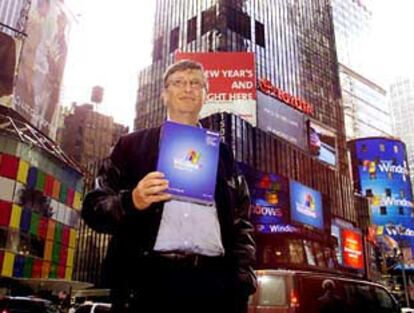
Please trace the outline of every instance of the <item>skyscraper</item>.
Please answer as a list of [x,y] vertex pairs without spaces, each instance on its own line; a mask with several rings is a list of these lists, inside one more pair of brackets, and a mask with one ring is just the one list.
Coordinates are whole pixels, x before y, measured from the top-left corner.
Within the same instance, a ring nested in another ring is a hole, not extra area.
[[369,69],[365,67],[367,55],[369,38],[371,31],[372,13],[371,9],[372,5],[372,0],[359,1],[351,0],[334,0],[332,3],[335,37],[338,57],[340,82],[345,118],[346,135],[348,140],[364,137],[373,136],[390,136],[392,132],[389,106],[386,100],[386,93],[384,89],[376,83],[373,79]]
[[65,117],[64,124],[62,129],[61,140],[62,149],[82,165],[86,168],[107,156],[114,145],[122,134],[128,133],[128,127],[115,123],[112,117],[94,111],[92,104],[85,104],[81,105],[72,105],[72,112]]
[[[330,0],[306,1],[212,0],[208,1],[172,0],[157,0],[154,27],[153,63],[139,73],[135,129],[157,126],[165,119],[165,109],[160,99],[162,88],[162,74],[166,67],[174,61],[175,52],[227,52],[242,51],[254,53],[258,86],[257,98],[259,127],[255,127],[233,113],[216,113],[202,120],[207,127],[220,131],[223,138],[232,148],[236,159],[251,181],[253,213],[261,222],[267,216],[272,219],[277,214],[280,219],[269,227],[258,221],[255,226],[258,233],[259,255],[260,262],[272,264],[289,263],[298,266],[327,267],[333,252],[330,237],[330,218],[335,216],[357,224],[347,158],[345,132]],[[264,105],[279,107],[287,114],[283,120],[295,119],[295,127],[291,127],[291,131],[299,130],[299,136],[308,136],[298,144],[294,144],[295,136],[285,136],[263,129],[264,117],[259,114]],[[296,215],[292,214],[292,225],[286,224],[284,220],[303,199],[293,199],[296,195],[300,197],[301,192],[307,193],[302,210],[315,210],[311,215],[320,217],[319,223],[309,225]],[[288,194],[287,190],[291,191],[290,201]]]
[[381,87],[360,74],[342,64],[339,64],[340,78],[345,118],[346,135],[348,140],[372,136],[379,136],[386,137],[392,135],[390,112],[386,96],[386,91]]
[[408,165],[410,169],[411,181],[414,182],[414,126],[413,122],[414,112],[414,78],[402,77],[394,81],[391,85],[389,91],[389,99],[393,120],[393,126],[395,134],[398,137],[406,144],[407,151]]

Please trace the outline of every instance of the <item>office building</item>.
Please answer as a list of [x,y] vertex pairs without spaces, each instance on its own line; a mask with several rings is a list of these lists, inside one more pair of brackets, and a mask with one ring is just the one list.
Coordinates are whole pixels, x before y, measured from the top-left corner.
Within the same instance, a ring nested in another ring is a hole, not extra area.
[[122,134],[128,133],[128,127],[115,123],[112,117],[95,111],[92,104],[87,104],[79,105],[73,104],[72,109],[72,113],[67,113],[62,130],[61,139],[62,149],[71,156],[83,166],[87,168],[89,164],[93,164],[101,160],[109,155],[111,149]]
[[411,182],[414,182],[414,125],[413,121],[414,113],[414,78],[402,77],[394,81],[389,88],[389,104],[392,112],[393,128],[396,136],[402,140],[406,144],[408,163],[408,167],[410,168]]
[[389,107],[386,98],[386,91],[375,82],[375,78],[371,73],[370,69],[366,67],[366,60],[371,56],[367,55],[372,19],[372,0],[361,1],[349,0],[333,0],[332,4],[335,38],[336,43],[339,67],[340,84],[345,118],[346,136],[348,140],[365,137],[374,136],[392,136],[392,131]]

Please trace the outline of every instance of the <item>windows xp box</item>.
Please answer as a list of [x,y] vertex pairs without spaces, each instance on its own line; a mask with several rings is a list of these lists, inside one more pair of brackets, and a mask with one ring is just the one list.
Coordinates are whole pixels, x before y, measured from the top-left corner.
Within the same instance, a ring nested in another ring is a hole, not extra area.
[[166,191],[171,194],[174,199],[199,203],[207,205],[213,205],[219,155],[220,137],[218,133],[198,127],[165,121],[161,129],[161,133],[157,171],[163,172],[166,178],[169,182],[169,189]]

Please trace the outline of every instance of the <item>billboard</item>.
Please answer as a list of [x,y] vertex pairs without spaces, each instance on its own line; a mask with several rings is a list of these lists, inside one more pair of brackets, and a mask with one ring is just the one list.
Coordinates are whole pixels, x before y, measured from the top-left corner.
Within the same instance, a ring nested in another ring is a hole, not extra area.
[[343,261],[342,265],[352,268],[360,270],[364,270],[364,259],[363,252],[362,235],[358,232],[354,230],[348,229],[342,229],[341,234],[342,261]]
[[17,32],[23,32],[25,28],[25,21],[27,13],[28,6],[30,6],[30,2],[26,0],[0,0],[0,31],[10,35],[15,36]]
[[288,225],[289,205],[289,183],[287,178],[271,173],[265,173],[254,169],[240,162],[239,166],[246,178],[249,188],[251,199],[251,220],[257,232],[262,233],[298,232],[298,230],[294,226]]
[[401,141],[387,138],[363,138],[351,142],[352,162],[355,184],[358,190],[369,199],[372,221],[373,224],[380,225],[384,235],[388,235],[398,239],[405,237],[414,239],[414,232],[412,212],[413,208],[411,185],[407,161],[405,145]]
[[19,65],[14,94],[13,103],[13,107],[17,111],[39,129],[46,134],[56,131],[53,125],[53,121],[56,117],[61,85],[67,52],[68,22],[68,17],[63,5],[63,1],[36,0],[32,0],[27,23],[27,34],[21,55],[21,61]]
[[308,119],[308,138],[309,150],[310,154],[317,158],[319,160],[332,166],[336,166],[337,160],[337,139],[336,134],[332,131]]
[[324,227],[323,211],[322,204],[322,200],[321,193],[311,188],[301,184],[295,181],[291,180],[289,186],[290,184],[290,199],[291,217],[291,221],[321,229],[325,228]]
[[308,143],[307,142],[307,131],[303,113],[296,110],[275,98],[265,94],[259,91],[257,94],[258,110],[258,117],[257,119],[258,127],[264,131],[271,133],[299,147],[304,150],[307,150]]
[[[0,31],[0,99],[1,99],[12,94],[13,90],[15,71],[16,64],[17,62],[16,43],[13,37],[7,34]],[[0,100],[0,104],[6,105],[5,100],[1,101]]]
[[254,54],[247,52],[219,52],[197,53],[182,53],[178,52],[175,57],[178,60],[188,59],[196,61],[203,65],[209,84],[207,100],[200,114],[202,118],[218,112],[223,112],[232,113],[239,116],[254,126],[256,126],[256,86],[255,69]]

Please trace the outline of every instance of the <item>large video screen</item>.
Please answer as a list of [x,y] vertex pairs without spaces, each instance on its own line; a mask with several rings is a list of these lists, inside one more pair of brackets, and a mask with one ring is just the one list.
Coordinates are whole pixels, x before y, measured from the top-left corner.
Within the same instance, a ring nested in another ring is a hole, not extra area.
[[337,138],[334,132],[308,119],[308,136],[309,148],[310,154],[317,158],[319,160],[332,166],[336,166],[337,160]]
[[247,165],[240,163],[239,166],[246,178],[248,184],[251,197],[251,220],[258,232],[263,233],[293,232],[295,228],[287,224],[288,220],[289,206],[289,184],[287,178],[271,173],[267,173],[255,170]]
[[324,229],[324,222],[323,215],[322,200],[321,193],[311,188],[301,184],[295,181],[291,180],[290,183],[290,198],[291,216],[291,220],[296,222],[314,227],[320,229]]
[[306,124],[305,123],[304,114],[298,111],[275,98],[258,91],[257,95],[258,107],[258,127],[263,130],[279,137],[299,147],[304,150],[307,150],[308,143],[307,140]]
[[354,141],[354,148],[353,171],[357,176],[356,183],[362,194],[369,198],[373,224],[384,226],[384,234],[393,236],[398,235],[414,237],[413,221],[412,212],[413,207],[411,185],[407,161],[405,145],[401,141],[384,138],[368,138]]
[[61,82],[62,82],[68,47],[67,45],[70,21],[69,20],[69,14],[66,9],[63,1],[58,0],[54,1],[44,0],[32,0],[31,3],[27,23],[27,35],[22,50],[15,86],[13,104],[13,108],[44,133],[53,137],[57,130],[55,126],[60,98]]

